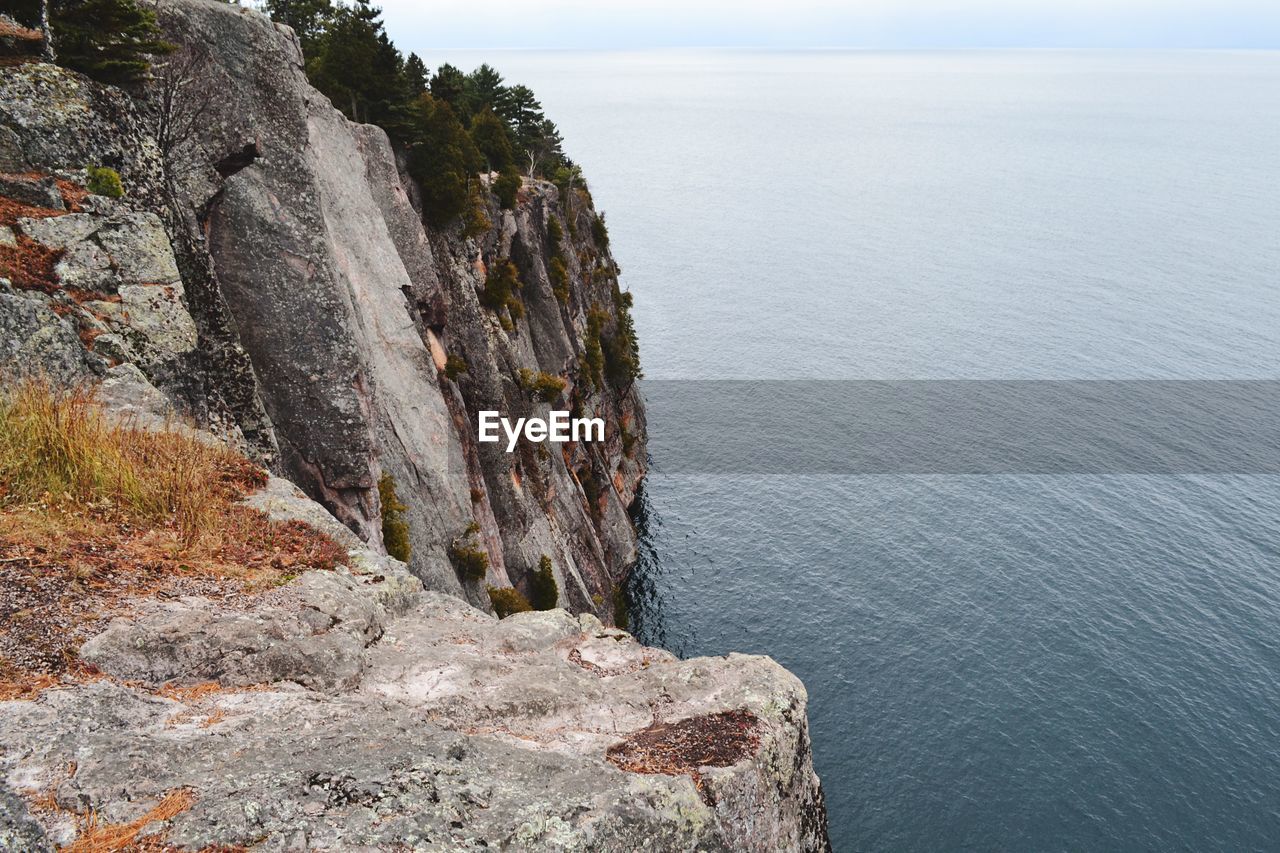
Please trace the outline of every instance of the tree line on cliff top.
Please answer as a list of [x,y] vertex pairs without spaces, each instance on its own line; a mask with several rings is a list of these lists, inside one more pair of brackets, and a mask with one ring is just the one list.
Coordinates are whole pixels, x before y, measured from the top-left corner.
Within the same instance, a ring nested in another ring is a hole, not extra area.
[[[433,74],[416,54],[403,55],[386,34],[379,9],[365,0],[264,0],[262,8],[274,20],[294,28],[304,52],[308,80],[351,120],[380,125],[399,148],[408,152],[408,170],[423,189],[424,217],[434,225],[447,225],[466,213],[476,194],[475,176],[483,171],[498,174],[490,185],[504,207],[513,207],[523,174],[548,178],[565,187],[578,181],[578,170],[563,152],[561,135],[528,86],[507,84],[496,70],[486,64],[468,73],[444,63]],[[135,0],[14,0],[12,15],[23,25],[39,28],[47,23],[58,63],[106,83],[127,86],[147,80],[152,62],[174,50],[164,39],[152,4]]]

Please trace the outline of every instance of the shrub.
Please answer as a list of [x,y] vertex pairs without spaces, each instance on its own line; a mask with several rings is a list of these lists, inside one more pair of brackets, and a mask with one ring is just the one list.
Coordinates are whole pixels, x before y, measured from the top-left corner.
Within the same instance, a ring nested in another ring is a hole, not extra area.
[[518,378],[521,388],[537,400],[549,403],[557,399],[567,385],[567,381],[558,376],[544,372],[521,368],[518,373]]
[[626,595],[625,590],[622,586],[615,586],[612,593],[613,603],[613,619],[615,626],[623,630],[629,630],[629,607]]
[[518,197],[518,193],[522,186],[522,179],[518,171],[513,166],[503,169],[493,184],[493,188],[503,209],[515,209]]
[[584,339],[583,370],[592,387],[599,388],[603,386],[603,372],[605,360],[601,342],[601,334],[603,325],[608,320],[608,315],[598,309],[592,309],[588,314],[587,330]]
[[381,525],[385,549],[389,555],[403,562],[408,562],[411,555],[408,524],[403,520],[403,514],[409,508],[399,500],[393,477],[388,473],[384,473],[378,483],[378,488],[382,512]]
[[124,195],[124,189],[119,174],[113,168],[101,166],[88,166],[87,170],[88,174],[87,188],[90,193],[117,199]]
[[593,241],[597,247],[602,251],[607,250],[609,245],[609,237],[604,215],[602,214],[596,214],[592,220],[591,229]]
[[[455,542],[449,550],[449,556],[455,568],[464,580],[471,581],[479,581],[485,577],[489,564],[488,554],[476,544],[471,541],[460,543]],[[469,541],[475,533],[468,527],[467,537]]]
[[548,269],[552,290],[558,301],[563,304],[568,304],[570,295],[568,271],[563,260],[559,257],[552,257]]
[[527,612],[533,609],[523,594],[511,587],[499,588],[490,585],[487,589],[490,600],[496,615],[501,619],[516,613]]
[[492,224],[487,215],[487,207],[485,199],[479,190],[478,186],[474,186],[469,193],[469,200],[462,216],[464,237],[475,237],[485,233],[491,228]]
[[553,215],[549,215],[547,223],[547,234],[551,249],[552,256],[557,258],[560,254],[560,244],[563,238],[563,230],[559,219]]
[[600,486],[597,481],[593,470],[588,467],[583,467],[579,472],[578,477],[588,504],[588,509],[593,519],[599,516],[599,501],[601,494]]
[[532,608],[541,611],[556,609],[558,602],[558,589],[551,560],[547,555],[541,555],[538,570],[532,576],[530,582]]
[[[523,305],[515,293],[520,283],[518,269],[509,259],[501,259],[491,264],[486,277],[485,288],[479,297],[481,304],[496,312],[506,307],[514,319],[519,319],[524,315]],[[514,324],[504,319],[503,326],[509,331],[514,330]]]
[[455,382],[461,374],[467,373],[468,365],[466,361],[462,356],[455,354],[450,354],[447,358],[444,372],[447,378]]

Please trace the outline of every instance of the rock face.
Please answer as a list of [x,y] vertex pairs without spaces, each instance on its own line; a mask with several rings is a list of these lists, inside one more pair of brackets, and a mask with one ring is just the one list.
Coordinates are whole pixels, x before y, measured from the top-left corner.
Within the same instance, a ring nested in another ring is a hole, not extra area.
[[[399,169],[390,144],[380,128],[350,123],[305,81],[296,39],[264,18],[220,2],[190,0],[173,5],[164,22],[179,44],[218,46],[207,54],[210,75],[223,83],[185,150],[179,195],[201,222],[222,295],[258,379],[281,455],[281,468],[368,543],[380,542],[378,479],[390,473],[407,511],[412,570],[430,586],[488,607],[485,586],[524,586],[543,554],[552,559],[564,606],[612,620],[613,590],[634,557],[634,539],[626,512],[643,472],[643,412],[633,391],[591,390],[579,366],[588,309],[612,304],[616,265],[601,248],[567,238],[572,293],[564,306],[553,294],[546,271],[548,217],[580,220],[571,231],[588,236],[594,212],[582,198],[564,199],[553,185],[529,180],[516,211],[489,210],[490,229],[466,238],[460,227],[425,230],[411,200],[417,191]],[[553,373],[570,382],[565,392],[611,425],[607,445],[579,445],[566,454],[525,447],[516,455],[476,442],[475,411],[492,408],[520,417],[536,407],[519,383],[520,369]],[[507,257],[521,266],[526,317],[512,333],[478,300],[487,265]],[[460,581],[444,547],[474,523],[479,527],[490,563],[486,578]],[[441,372],[448,354],[466,359],[466,373],[451,381]],[[641,440],[623,453],[623,428]]]
[[[0,371],[96,385],[102,405],[145,429],[174,424],[238,447],[276,475],[249,502],[273,518],[306,520],[350,548],[347,567],[304,575],[241,606],[199,598],[143,599],[79,649],[97,679],[0,705],[0,848],[40,850],[71,841],[90,812],[107,822],[132,822],[179,788],[194,798],[188,809],[143,828],[178,849],[636,850],[819,850],[827,847],[821,790],[811,767],[803,685],[769,659],[743,656],[680,661],[613,628],[615,593],[636,553],[628,511],[644,473],[644,410],[636,391],[590,375],[584,363],[592,326],[618,327],[618,266],[596,238],[590,194],[527,178],[512,211],[489,201],[486,229],[424,228],[416,188],[381,129],[349,122],[306,82],[294,34],[253,11],[214,0],[174,0],[159,7],[168,39],[200,60],[190,135],[165,136],[154,96],[167,84],[163,68],[148,90],[130,94],[38,60],[3,64],[0,83]],[[605,442],[506,448],[475,440],[478,410],[521,417],[573,408],[606,421]],[[493,618],[486,586],[529,588],[542,557],[550,559],[562,609]],[[379,483],[389,476],[403,505],[411,550],[407,565],[385,554]],[[488,269],[510,261],[519,270],[521,318],[481,304]],[[126,190],[117,200],[85,192],[88,166],[115,168]],[[554,405],[534,398],[527,386],[541,372],[566,383]],[[488,562],[461,561],[457,544]],[[553,256],[566,271],[553,288]]]

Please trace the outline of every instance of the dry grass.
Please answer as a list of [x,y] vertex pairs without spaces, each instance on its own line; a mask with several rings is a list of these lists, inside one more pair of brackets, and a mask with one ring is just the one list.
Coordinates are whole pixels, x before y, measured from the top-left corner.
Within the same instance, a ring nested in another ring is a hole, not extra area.
[[42,381],[30,380],[0,388],[0,698],[22,698],[48,686],[49,677],[89,675],[79,670],[74,651],[108,619],[125,611],[134,599],[161,594],[242,595],[274,587],[307,569],[330,569],[347,558],[344,547],[302,522],[275,522],[238,501],[265,482],[265,474],[243,457],[224,447],[209,445],[186,433],[144,431],[111,423],[84,392],[58,392]]
[[41,380],[23,380],[0,394],[0,498],[6,506],[58,504],[108,508],[137,524],[176,531],[183,545],[190,545],[217,530],[225,520],[227,504],[266,482],[264,475],[247,460],[225,447],[209,445],[181,432],[155,432],[124,428],[110,422],[83,391],[60,392]]
[[[70,844],[62,848],[62,853],[116,853],[122,851],[139,849],[138,834],[151,823],[170,820],[189,809],[195,803],[195,797],[190,791],[182,789],[169,793],[152,809],[136,820],[122,824],[102,824],[92,811],[83,821],[77,838]],[[158,839],[145,839],[143,843],[154,842],[157,846],[151,849],[163,849]]]

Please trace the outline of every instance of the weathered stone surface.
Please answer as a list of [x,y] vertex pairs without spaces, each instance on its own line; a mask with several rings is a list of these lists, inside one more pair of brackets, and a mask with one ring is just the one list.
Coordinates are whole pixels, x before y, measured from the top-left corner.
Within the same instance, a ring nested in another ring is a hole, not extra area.
[[0,123],[6,131],[0,146],[10,161],[20,158],[27,167],[53,171],[76,172],[91,164],[113,167],[120,173],[128,198],[139,203],[158,204],[161,198],[160,150],[148,133],[142,112],[124,90],[96,83],[77,73],[47,63],[32,62],[4,67],[0,77]]
[[0,172],[11,173],[25,172],[29,167],[18,136],[13,130],[6,126],[0,125]]
[[73,326],[54,312],[48,301],[36,295],[0,293],[0,370],[12,374],[44,374],[62,383],[73,384],[100,372],[105,366],[84,349]]
[[[107,683],[47,691],[37,701],[0,704],[1,777],[28,795],[54,785],[65,808],[93,809],[106,820],[131,821],[174,788],[192,789],[197,802],[166,827],[168,841],[193,850],[209,845],[258,843],[257,849],[369,849],[462,850],[502,847],[525,850],[656,851],[709,850],[760,851],[826,849],[821,793],[810,763],[803,686],[768,658],[741,656],[680,661],[590,617],[555,611],[521,614],[499,621],[450,596],[423,592],[403,614],[382,623],[378,638],[368,608],[332,584],[310,585],[328,573],[310,573],[298,582],[313,612],[337,620],[328,633],[350,620],[349,634],[366,639],[357,674],[334,681],[332,659],[313,653],[279,670],[252,665],[238,671],[271,681],[330,682],[346,690],[337,694],[290,688],[219,693],[178,703]],[[605,759],[608,749],[660,721],[700,720],[730,710],[756,720],[753,745],[718,765],[679,775],[624,772]],[[176,667],[188,678],[208,675],[203,662],[187,657]],[[56,836],[57,815],[41,815]],[[76,771],[67,779],[64,768],[74,755]]]
[[0,783],[0,850],[28,853],[53,853],[53,845],[49,842],[43,829],[30,815],[24,800]]
[[55,210],[65,210],[65,205],[55,179],[51,177],[31,177],[24,175],[0,174],[0,195],[28,205]]
[[371,552],[358,553],[352,561],[358,572],[311,572],[246,610],[226,610],[203,598],[140,602],[134,616],[114,620],[107,629],[81,647],[80,658],[114,677],[157,684],[177,680],[218,681],[229,686],[290,681],[318,690],[349,689],[357,685],[364,670],[364,648],[378,640],[390,619],[413,604],[422,584],[399,563]]

